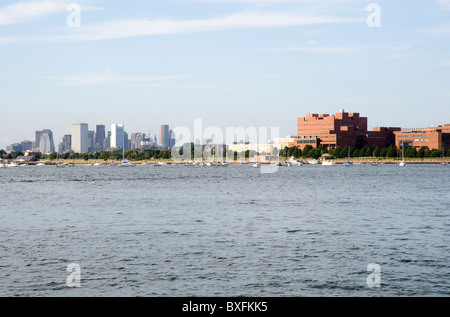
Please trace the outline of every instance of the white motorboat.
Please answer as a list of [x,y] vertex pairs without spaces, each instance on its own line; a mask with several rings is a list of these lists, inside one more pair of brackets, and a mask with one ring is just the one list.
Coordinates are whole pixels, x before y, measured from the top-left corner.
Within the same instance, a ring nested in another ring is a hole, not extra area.
[[13,163],[8,164],[5,166],[10,167],[19,167],[19,165],[18,164],[13,162]]
[[260,167],[260,163],[256,163],[251,166],[253,167]]
[[129,161],[125,160],[121,162],[120,166],[123,167],[127,167],[132,166],[132,165]]
[[327,160],[323,160],[322,165],[325,166],[335,166],[336,164],[335,162]]

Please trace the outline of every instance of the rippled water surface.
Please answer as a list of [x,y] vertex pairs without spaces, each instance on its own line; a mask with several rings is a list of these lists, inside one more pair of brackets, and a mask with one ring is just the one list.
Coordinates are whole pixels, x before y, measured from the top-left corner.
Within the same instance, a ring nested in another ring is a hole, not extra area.
[[[25,167],[0,169],[0,296],[329,296],[450,296],[450,168],[437,165],[409,165],[404,168],[392,165],[316,166],[281,167],[275,174],[262,174],[247,164],[227,167],[139,166],[126,168],[112,167]],[[70,288],[66,286],[67,266],[72,262],[81,266],[81,288]],[[371,288],[366,284],[368,263],[380,264],[381,270],[381,288]]]

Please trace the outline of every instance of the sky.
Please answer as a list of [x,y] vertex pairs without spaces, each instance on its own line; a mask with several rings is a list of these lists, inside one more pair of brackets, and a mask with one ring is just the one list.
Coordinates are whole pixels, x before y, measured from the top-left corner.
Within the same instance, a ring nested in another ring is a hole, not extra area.
[[45,129],[53,129],[56,146],[60,143],[64,134],[69,134],[73,123],[88,123],[91,131],[98,124],[122,123],[129,134],[139,132],[158,134],[159,124],[193,129],[194,119],[201,119],[205,127],[279,127],[281,136],[296,134],[296,119],[308,113],[334,113],[344,109],[369,118],[369,127],[384,126],[419,128],[450,122],[450,0],[382,0],[378,1],[348,0],[138,0],[129,1],[107,0],[46,0],[20,1],[0,0],[0,148],[24,140],[34,140],[34,131]]

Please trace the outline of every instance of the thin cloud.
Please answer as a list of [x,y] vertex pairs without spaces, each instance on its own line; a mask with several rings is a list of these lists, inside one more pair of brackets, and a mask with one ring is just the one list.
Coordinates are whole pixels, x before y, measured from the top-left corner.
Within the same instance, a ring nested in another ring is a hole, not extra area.
[[361,46],[351,46],[347,47],[343,46],[337,47],[320,47],[314,46],[312,47],[290,47],[271,49],[266,50],[264,51],[281,52],[302,52],[323,53],[327,53],[332,54],[352,52],[371,49],[371,47]]
[[41,0],[37,1],[21,2],[9,5],[0,9],[0,26],[8,25],[33,21],[40,18],[58,13],[64,11],[65,11],[68,1],[62,0],[63,1],[51,0]]
[[256,77],[256,78],[263,79],[277,79],[282,77],[282,75],[278,74],[264,74],[266,75],[261,75]]
[[[7,7],[0,8],[0,26],[22,23],[27,23],[42,19],[48,16],[63,13],[67,14],[67,5],[74,1],[68,0],[41,0],[37,1],[32,1],[20,2],[6,6]],[[81,9],[84,11],[99,11],[105,9],[102,7],[85,4],[80,4]]]
[[446,10],[450,10],[450,0],[436,0],[436,2],[440,5],[442,9]]
[[162,35],[219,31],[237,29],[278,28],[292,27],[310,25],[359,22],[359,20],[354,18],[346,18],[327,16],[306,15],[290,13],[257,13],[241,12],[221,17],[208,19],[182,20],[163,19],[159,20],[141,19],[135,19],[108,21],[89,25],[85,25],[68,35],[37,37],[21,37],[10,38],[6,37],[0,38],[0,43],[42,42],[43,41],[89,41],[119,39],[132,37]]
[[181,87],[187,89],[192,90],[198,90],[207,89],[215,87],[215,85],[211,83],[198,83],[194,84],[188,84]]
[[125,76],[113,74],[108,71],[104,72],[96,73],[76,74],[72,74],[57,76],[37,77],[40,79],[48,80],[53,82],[58,85],[69,86],[87,86],[107,84],[116,83],[140,83],[161,82],[173,80],[179,80],[191,77],[191,75],[185,74],[178,75],[160,76],[149,77],[143,76]]
[[[281,3],[317,3],[317,0],[172,0],[170,1],[177,2],[193,2],[210,3],[208,4],[215,3],[223,3],[221,4],[232,3],[234,4],[239,3],[252,3],[256,4],[267,3],[276,3],[274,4]],[[327,2],[332,3],[343,3],[356,2],[361,0],[321,0],[322,4]]]
[[335,17],[305,15],[289,13],[252,13],[242,12],[223,17],[199,20],[123,20],[103,22],[99,24],[86,26],[81,29],[82,33],[69,38],[75,40],[97,40],[123,38],[141,36],[188,33],[218,31],[232,29],[257,28],[268,28],[289,27],[318,24],[339,23],[345,23],[354,22],[354,19],[350,19]]

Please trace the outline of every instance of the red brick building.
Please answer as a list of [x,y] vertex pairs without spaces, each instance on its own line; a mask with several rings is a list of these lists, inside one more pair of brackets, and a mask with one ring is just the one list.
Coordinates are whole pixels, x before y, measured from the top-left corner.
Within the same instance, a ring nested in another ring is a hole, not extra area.
[[450,124],[445,124],[444,126],[432,127],[421,129],[404,129],[404,130],[395,132],[396,141],[395,142],[397,148],[401,149],[403,144],[405,148],[412,147],[419,149],[423,149],[427,148],[431,150],[437,149],[442,151],[443,147],[446,151],[450,150]]
[[392,144],[395,144],[395,138],[394,131],[400,131],[402,128],[374,128],[373,131],[368,131],[368,121],[367,117],[362,117],[357,113],[348,113],[343,110],[333,115],[323,114],[308,114],[304,117],[298,118],[297,125],[297,138],[293,144],[303,151],[305,146],[310,145],[314,147],[321,145],[325,148],[332,148],[349,146],[353,148],[361,148],[365,146],[377,146],[380,148],[385,148]]

